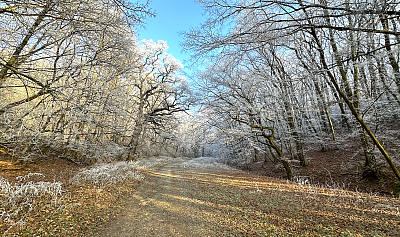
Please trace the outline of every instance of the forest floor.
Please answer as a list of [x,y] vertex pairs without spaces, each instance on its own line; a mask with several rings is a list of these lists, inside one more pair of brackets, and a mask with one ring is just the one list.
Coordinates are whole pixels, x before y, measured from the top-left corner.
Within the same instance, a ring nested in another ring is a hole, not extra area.
[[[2,202],[0,208],[0,233],[4,236],[398,236],[400,232],[400,199],[394,195],[390,186],[393,180],[389,171],[384,171],[384,180],[362,179],[360,175],[349,175],[359,172],[362,156],[349,156],[348,152],[358,148],[354,147],[346,150],[334,149],[325,152],[307,149],[308,166],[294,170],[298,183],[285,181],[283,171],[275,163],[266,164],[268,168],[262,168],[259,163],[254,165],[246,172],[231,168],[216,162],[214,158],[200,158],[192,160],[185,158],[169,158],[159,159],[156,165],[146,169],[141,168],[137,169],[147,176],[144,180],[140,178],[110,184],[78,183],[70,182],[79,171],[90,168],[57,158],[49,158],[27,163],[15,163],[13,158],[0,154],[0,198]],[[32,195],[32,189],[39,190],[42,181],[51,186],[51,184],[62,183],[62,193],[57,193],[51,190],[38,198],[23,198],[22,195]],[[13,201],[14,206],[8,207],[3,202],[8,199]],[[14,196],[7,197],[7,187]],[[44,175],[26,175],[30,173],[40,173]],[[18,176],[23,177],[24,185]],[[29,187],[22,191],[21,187]]]
[[[387,164],[379,154],[377,154],[377,165],[381,173],[381,178],[363,177],[363,167],[365,160],[360,143],[357,139],[349,139],[339,145],[331,144],[326,145],[326,150],[321,149],[320,145],[310,144],[304,147],[307,164],[305,167],[300,167],[298,161],[294,160],[291,162],[292,172],[296,179],[295,181],[310,184],[343,189],[390,197],[398,197],[400,194],[400,186],[394,184],[399,181]],[[246,171],[253,174],[277,178],[282,179],[286,179],[286,174],[281,163],[268,158],[263,158],[264,162],[255,162],[242,168]],[[395,149],[391,150],[390,146],[387,147],[392,155],[398,153]]]
[[[400,232],[400,198],[375,195],[341,189],[332,189],[322,185],[311,185],[295,183],[280,179],[257,175],[230,168],[215,162],[211,159],[197,159],[191,160],[180,158],[174,159],[170,158],[156,166],[142,171],[146,177],[143,181],[139,179],[100,187],[92,184],[74,185],[67,181],[82,167],[61,159],[44,160],[22,165],[15,165],[3,157],[1,161],[1,177],[12,181],[17,174],[24,175],[34,172],[40,172],[46,175],[45,181],[52,182],[56,180],[63,183],[64,194],[58,200],[42,198],[34,204],[39,207],[26,215],[24,225],[16,225],[3,236],[222,236],[397,236]],[[4,233],[7,228],[6,223],[2,222],[0,231]]]

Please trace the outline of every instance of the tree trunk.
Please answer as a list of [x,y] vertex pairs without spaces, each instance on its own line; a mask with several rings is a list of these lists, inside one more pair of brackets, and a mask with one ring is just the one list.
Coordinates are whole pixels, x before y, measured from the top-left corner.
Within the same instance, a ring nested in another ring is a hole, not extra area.
[[279,156],[279,159],[283,165],[284,166],[288,181],[289,180],[293,180],[293,177],[291,169],[289,164],[284,157],[282,150],[274,143],[272,137],[271,136],[267,137],[267,138],[271,146],[276,152]]
[[391,168],[396,177],[400,180],[400,172],[397,168],[390,156],[383,147],[370,129],[361,117],[357,112],[352,103],[347,96],[341,89],[338,84],[333,74],[331,73],[327,63],[326,62],[324,52],[321,44],[315,32],[316,31],[312,31],[312,35],[316,41],[317,44],[321,62],[330,80],[333,84],[337,92],[344,101],[357,121],[370,137],[374,143],[378,148]]

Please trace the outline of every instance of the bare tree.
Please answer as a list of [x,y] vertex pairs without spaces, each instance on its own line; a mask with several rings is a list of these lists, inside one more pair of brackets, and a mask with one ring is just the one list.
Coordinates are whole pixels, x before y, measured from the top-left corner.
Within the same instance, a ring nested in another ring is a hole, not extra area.
[[[395,174],[400,180],[400,174],[392,159],[375,135],[368,124],[375,119],[369,115],[371,108],[378,104],[385,104],[382,95],[388,93],[396,102],[399,95],[398,88],[398,59],[394,52],[398,51],[398,30],[397,12],[398,3],[384,1],[372,2],[336,1],[331,2],[323,1],[316,2],[299,0],[295,1],[227,1],[211,0],[202,2],[208,14],[208,19],[202,26],[186,33],[185,49],[196,51],[196,57],[204,56],[219,57],[223,55],[236,55],[239,59],[244,53],[253,54],[272,45],[272,53],[281,54],[278,58],[290,58],[295,66],[303,69],[290,72],[278,64],[276,58],[273,67],[276,73],[274,77],[283,78],[278,74],[284,72],[308,85],[312,84],[317,96],[322,110],[320,114],[325,114],[327,125],[334,137],[333,125],[328,106],[338,105],[345,122],[350,128],[351,124],[346,118],[349,112],[360,127],[359,134],[366,159],[366,168],[375,169],[375,159],[372,154],[373,148],[368,140],[371,139]],[[380,77],[383,92],[375,94],[373,98],[365,100],[362,84],[367,85],[371,84],[371,88],[377,88],[377,73]],[[256,61],[259,68],[269,64],[265,62]],[[324,97],[331,93],[330,102]],[[371,57],[380,58],[376,61],[371,61]],[[399,110],[397,105],[394,114]],[[369,65],[368,70],[364,65]]]

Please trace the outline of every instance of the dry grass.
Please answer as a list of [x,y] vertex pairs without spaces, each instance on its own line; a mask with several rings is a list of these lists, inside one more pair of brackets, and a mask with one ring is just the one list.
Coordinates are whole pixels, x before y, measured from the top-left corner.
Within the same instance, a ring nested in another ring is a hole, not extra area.
[[254,176],[240,171],[230,170],[209,170],[205,172],[188,172],[182,176],[187,179],[196,180],[196,188],[192,190],[191,195],[196,198],[191,200],[202,204],[206,206],[201,213],[211,222],[216,223],[222,231],[217,236],[399,236],[400,230],[400,198],[395,198],[378,196],[321,186],[315,186],[285,181],[266,177]]

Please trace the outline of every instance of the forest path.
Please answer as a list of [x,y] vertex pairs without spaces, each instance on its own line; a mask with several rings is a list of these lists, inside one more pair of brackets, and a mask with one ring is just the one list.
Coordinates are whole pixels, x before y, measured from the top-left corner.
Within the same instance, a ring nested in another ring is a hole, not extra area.
[[160,166],[147,172],[144,182],[138,189],[129,204],[120,216],[110,222],[105,230],[97,236],[214,236],[215,230],[213,225],[207,222],[199,213],[204,208],[203,204],[196,202],[193,196],[194,191],[197,189],[200,181],[193,179],[194,171],[183,167],[179,161]]
[[186,236],[323,236],[397,236],[400,232],[400,199],[375,196],[343,190],[313,187],[271,178],[253,175],[238,170],[226,168],[221,165],[210,166],[201,164],[197,166],[188,166],[188,160],[178,159],[145,172],[146,178],[120,215],[113,219],[94,236]]

